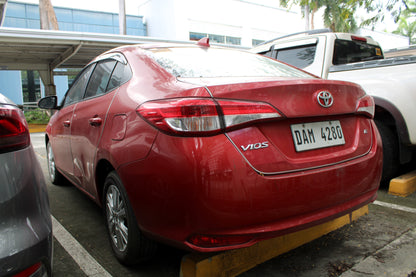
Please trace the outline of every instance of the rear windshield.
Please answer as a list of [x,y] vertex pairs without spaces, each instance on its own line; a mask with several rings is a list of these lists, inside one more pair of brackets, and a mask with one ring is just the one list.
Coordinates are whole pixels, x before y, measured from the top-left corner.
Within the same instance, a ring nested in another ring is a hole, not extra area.
[[383,59],[381,48],[378,46],[365,43],[367,42],[353,41],[337,39],[335,42],[334,54],[333,63],[334,65],[338,65],[357,62],[375,60],[379,59]]
[[152,49],[147,53],[165,69],[176,77],[188,77],[192,78],[207,77],[286,77],[315,78],[310,75],[301,71],[266,57],[248,52],[230,49],[213,48],[179,47],[177,48],[162,48]]

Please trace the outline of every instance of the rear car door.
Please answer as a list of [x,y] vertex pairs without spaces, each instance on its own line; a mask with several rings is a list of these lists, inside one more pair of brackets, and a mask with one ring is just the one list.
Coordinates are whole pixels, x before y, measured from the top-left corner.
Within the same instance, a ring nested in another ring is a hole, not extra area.
[[84,100],[77,105],[74,114],[71,130],[72,134],[71,139],[71,146],[74,163],[74,172],[75,176],[85,191],[93,197],[96,196],[94,177],[96,162],[97,147],[100,142],[102,133],[106,123],[108,110],[118,90],[119,80],[115,77],[122,67],[127,66],[125,60],[118,55],[115,57],[106,59],[98,62],[91,77],[86,90]]
[[77,105],[74,111],[71,129],[71,148],[74,166],[74,175],[78,183],[86,190],[86,184],[90,182],[93,177],[93,163],[96,146],[100,137],[105,121],[106,113],[113,96],[113,94],[109,95],[105,95],[107,85],[115,65],[117,61],[111,60],[101,62],[97,63],[86,88],[84,100]]

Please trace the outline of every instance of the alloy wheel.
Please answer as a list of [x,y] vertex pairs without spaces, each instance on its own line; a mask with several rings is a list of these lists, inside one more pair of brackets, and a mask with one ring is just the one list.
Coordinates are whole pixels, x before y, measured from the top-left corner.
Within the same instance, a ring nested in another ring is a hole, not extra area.
[[54,181],[56,177],[55,166],[55,161],[54,156],[51,145],[52,144],[48,143],[47,150],[48,169],[50,180],[51,178],[52,182]]
[[126,205],[124,200],[118,188],[114,185],[109,185],[106,196],[106,205],[107,213],[106,213],[108,225],[109,230],[112,241],[114,245],[118,251],[123,252],[126,250],[128,243],[128,229],[126,209]]

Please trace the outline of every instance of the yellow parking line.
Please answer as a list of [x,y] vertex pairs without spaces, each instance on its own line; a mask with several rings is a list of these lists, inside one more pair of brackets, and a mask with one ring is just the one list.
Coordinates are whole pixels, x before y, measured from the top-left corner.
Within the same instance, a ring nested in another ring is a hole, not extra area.
[[183,257],[181,265],[180,276],[185,277],[225,276],[236,276],[264,262],[287,252],[339,228],[351,222],[368,213],[368,205],[356,210],[351,213],[322,224],[300,231],[260,242],[250,247],[211,254],[192,253]]
[[45,132],[46,126],[48,125],[42,124],[29,124],[29,132],[32,133]]
[[390,181],[389,190],[389,194],[395,195],[398,196],[405,197],[415,192],[416,190],[416,170],[398,177],[393,179]]

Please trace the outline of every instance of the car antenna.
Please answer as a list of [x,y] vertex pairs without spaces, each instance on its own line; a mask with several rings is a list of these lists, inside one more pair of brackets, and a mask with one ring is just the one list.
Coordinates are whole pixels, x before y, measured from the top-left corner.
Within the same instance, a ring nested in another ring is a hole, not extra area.
[[204,47],[210,47],[209,40],[209,38],[207,37],[203,37],[205,38],[200,38],[202,39],[198,40],[197,45]]

